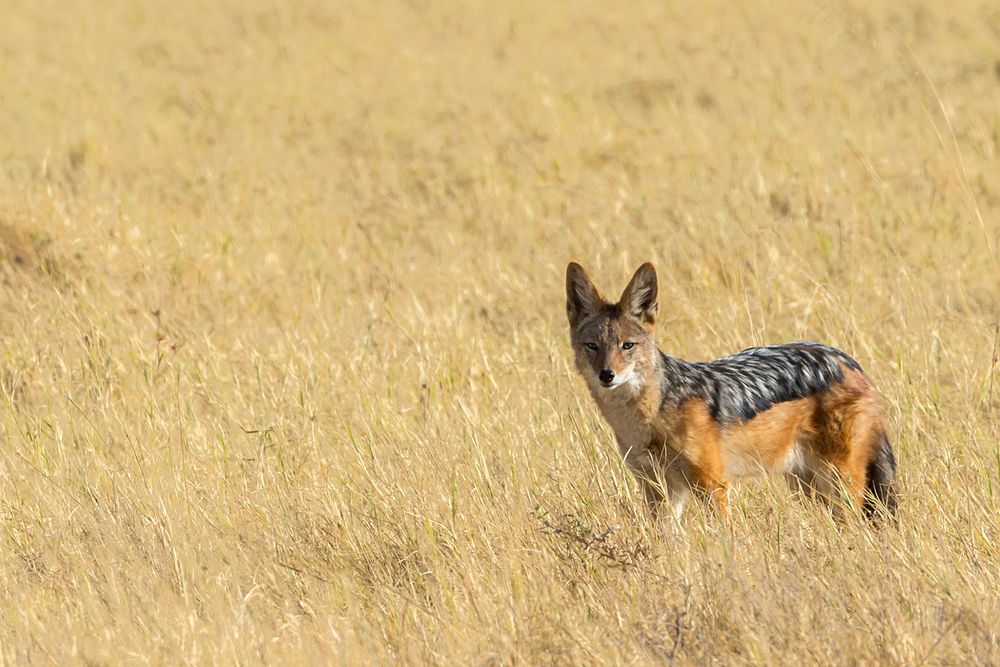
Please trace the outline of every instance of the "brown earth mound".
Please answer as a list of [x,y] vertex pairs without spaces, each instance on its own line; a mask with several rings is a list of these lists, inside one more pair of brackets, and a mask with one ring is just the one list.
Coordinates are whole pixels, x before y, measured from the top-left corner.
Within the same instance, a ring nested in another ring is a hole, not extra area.
[[53,246],[53,239],[46,234],[33,230],[27,225],[13,223],[7,220],[0,219],[0,284],[8,284],[23,278],[47,277],[62,281],[66,278],[67,262],[57,254]]

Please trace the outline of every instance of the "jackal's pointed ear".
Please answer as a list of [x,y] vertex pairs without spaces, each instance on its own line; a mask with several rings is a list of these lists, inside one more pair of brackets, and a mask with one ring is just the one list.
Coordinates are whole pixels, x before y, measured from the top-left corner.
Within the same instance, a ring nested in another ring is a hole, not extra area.
[[598,312],[606,304],[604,299],[591,280],[583,267],[574,262],[570,262],[567,268],[566,279],[567,305],[567,313],[570,325],[575,328],[583,319]]
[[648,324],[655,324],[658,307],[658,289],[656,271],[652,264],[648,262],[638,268],[621,296],[619,307],[623,312],[628,313]]

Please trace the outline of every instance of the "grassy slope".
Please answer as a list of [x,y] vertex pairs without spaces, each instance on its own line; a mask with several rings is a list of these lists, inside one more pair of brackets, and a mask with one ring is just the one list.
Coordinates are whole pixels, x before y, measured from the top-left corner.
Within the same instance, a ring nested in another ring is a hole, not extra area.
[[[297,4],[234,1],[215,3],[11,3],[0,26],[0,331],[0,662],[223,662],[642,663],[944,663],[1000,661],[998,344],[1000,243],[1000,14],[992,2],[872,2],[748,5],[640,2],[616,10],[596,1],[560,8],[532,3]],[[842,346],[859,359],[882,389],[902,470],[902,529],[874,535],[853,526],[839,531],[824,512],[791,501],[779,482],[748,482],[737,497],[732,539],[696,511],[687,515],[683,535],[661,531],[646,518],[606,429],[571,369],[563,313],[563,269],[571,257],[585,262],[607,288],[619,288],[637,263],[650,258],[661,268],[661,345],[680,357],[707,358],[759,343],[809,337]]]

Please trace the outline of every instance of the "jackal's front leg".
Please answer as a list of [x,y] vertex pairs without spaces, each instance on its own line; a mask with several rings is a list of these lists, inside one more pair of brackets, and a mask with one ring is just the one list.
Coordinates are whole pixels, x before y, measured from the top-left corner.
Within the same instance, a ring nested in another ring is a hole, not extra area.
[[685,506],[692,494],[687,484],[675,479],[671,479],[671,475],[653,470],[647,473],[637,473],[645,502],[654,518],[660,518],[664,509],[669,509],[669,514],[676,521],[680,520]]
[[665,498],[665,495],[660,485],[654,480],[644,477],[640,477],[639,479],[645,502],[654,518],[658,516],[660,508]]
[[693,494],[703,502],[705,506],[715,513],[722,525],[728,525],[729,521],[728,500],[728,485],[725,480],[717,477],[709,477],[701,476],[691,486]]

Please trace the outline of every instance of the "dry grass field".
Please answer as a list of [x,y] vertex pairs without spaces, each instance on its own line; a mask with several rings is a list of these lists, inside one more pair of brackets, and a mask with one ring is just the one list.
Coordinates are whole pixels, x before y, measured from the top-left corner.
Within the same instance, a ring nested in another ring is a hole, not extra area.
[[[1000,660],[1000,9],[993,0],[710,3],[356,2],[7,0],[0,14],[0,664],[899,664],[999,664]],[[570,359],[562,280],[570,258],[587,264],[601,285],[619,290],[640,261],[656,261],[661,278],[661,347],[679,357],[704,360],[757,344],[804,338],[825,341],[853,353],[881,389],[901,468],[899,529],[836,524],[823,508],[794,501],[780,480],[747,481],[734,498],[731,533],[694,507],[679,529],[654,523]]]

